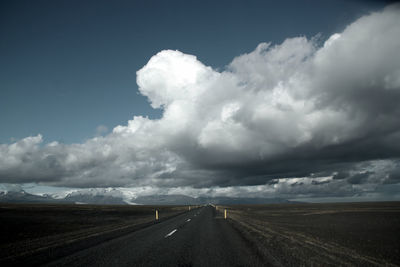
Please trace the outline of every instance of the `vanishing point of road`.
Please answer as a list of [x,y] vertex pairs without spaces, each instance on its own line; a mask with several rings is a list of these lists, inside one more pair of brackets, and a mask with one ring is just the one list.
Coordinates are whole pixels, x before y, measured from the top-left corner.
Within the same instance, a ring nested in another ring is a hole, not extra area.
[[121,237],[110,240],[59,259],[46,266],[261,266],[265,265],[248,243],[225,219],[218,214],[212,206],[206,206],[188,212]]

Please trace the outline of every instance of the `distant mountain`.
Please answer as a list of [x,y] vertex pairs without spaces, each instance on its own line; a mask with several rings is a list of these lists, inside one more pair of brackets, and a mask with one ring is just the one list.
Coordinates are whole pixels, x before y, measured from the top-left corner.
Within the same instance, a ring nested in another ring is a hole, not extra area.
[[8,191],[0,192],[0,202],[15,203],[62,203],[63,201],[64,200],[55,199],[48,195],[42,196],[31,194],[28,193],[23,190],[19,190],[21,191]]
[[201,197],[195,198],[184,195],[155,195],[153,196],[145,196],[137,197],[131,201],[138,204],[149,205],[198,205],[210,203],[215,204],[225,205],[242,204],[261,204],[284,203],[294,203],[286,199],[276,198],[249,198],[217,197]]
[[278,198],[250,198],[228,197],[211,197],[213,198],[205,197],[199,197],[198,200],[203,203],[208,203],[224,205],[246,204],[266,204],[287,203],[295,203],[286,199]]
[[196,199],[195,198],[184,195],[155,195],[153,196],[142,196],[132,199],[132,202],[139,204],[148,205],[192,205],[203,204]]
[[201,197],[195,198],[184,195],[166,195],[140,196],[129,201],[125,195],[120,191],[116,189],[91,189],[74,191],[63,197],[50,195],[46,194],[42,195],[36,195],[28,193],[21,189],[22,190],[0,192],[0,202],[15,203],[62,203],[85,204],[95,204],[102,205],[106,204],[123,205],[128,204],[151,205],[196,205],[207,204],[209,203],[222,205],[245,204],[260,204],[283,203],[295,203],[286,199],[276,198],[249,198],[227,197]]
[[122,197],[116,197],[108,195],[103,195],[97,194],[99,195],[83,194],[68,194],[64,199],[65,201],[70,202],[77,204],[106,204],[123,205],[127,204],[123,199]]
[[28,193],[23,190],[18,190],[14,191],[6,191],[0,192],[0,202],[13,203],[60,203],[83,204],[114,204],[123,205],[128,203],[124,201],[122,193],[116,190],[82,190],[73,192],[62,198],[53,196],[48,194],[40,195],[36,195]]

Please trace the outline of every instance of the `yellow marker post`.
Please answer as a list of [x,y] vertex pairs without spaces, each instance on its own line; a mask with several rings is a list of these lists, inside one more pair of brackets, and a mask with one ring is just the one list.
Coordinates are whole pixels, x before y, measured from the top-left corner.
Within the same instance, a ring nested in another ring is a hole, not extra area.
[[158,220],[159,219],[158,210],[156,210],[155,213],[155,219]]
[[225,208],[224,213],[224,219],[227,219],[227,210]]

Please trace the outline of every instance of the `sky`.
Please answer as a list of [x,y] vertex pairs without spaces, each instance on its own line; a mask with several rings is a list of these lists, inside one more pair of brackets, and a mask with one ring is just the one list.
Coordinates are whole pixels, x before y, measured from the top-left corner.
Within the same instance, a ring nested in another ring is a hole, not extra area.
[[1,1],[0,9],[0,183],[7,187],[21,186],[35,192],[55,192],[99,188],[116,188],[134,194],[156,194],[223,195],[298,198],[385,200],[400,199],[400,80],[400,5],[393,1],[311,1],[171,1]]

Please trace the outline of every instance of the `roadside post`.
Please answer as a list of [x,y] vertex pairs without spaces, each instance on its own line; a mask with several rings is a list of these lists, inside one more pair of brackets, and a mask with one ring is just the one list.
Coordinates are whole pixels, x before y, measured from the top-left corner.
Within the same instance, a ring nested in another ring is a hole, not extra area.
[[191,210],[191,206],[189,204],[188,210],[190,211]]
[[224,219],[227,219],[227,210],[225,208],[224,213]]
[[157,208],[155,211],[155,217],[156,221],[159,220],[159,216]]

